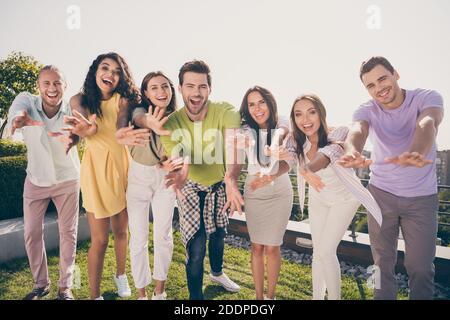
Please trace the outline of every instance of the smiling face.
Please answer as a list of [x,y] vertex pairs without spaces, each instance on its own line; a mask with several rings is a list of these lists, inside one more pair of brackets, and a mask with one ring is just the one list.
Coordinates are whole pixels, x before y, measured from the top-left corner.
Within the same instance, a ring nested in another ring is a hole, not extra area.
[[313,103],[309,100],[305,99],[301,99],[294,104],[293,110],[296,127],[301,131],[311,140],[311,138],[318,136],[318,131],[320,127],[321,123],[320,116]]
[[165,109],[169,104],[172,98],[173,93],[170,86],[169,81],[165,77],[160,75],[161,76],[156,76],[150,79],[148,82],[146,90],[144,91],[145,95],[151,102],[154,106]]
[[42,99],[44,107],[54,108],[58,108],[62,102],[63,96],[66,86],[65,82],[61,75],[57,72],[53,70],[45,70],[40,73],[37,84]]
[[383,66],[381,65],[376,65],[372,70],[362,75],[362,81],[371,96],[378,104],[387,109],[394,109],[400,106],[403,102],[403,96],[402,91],[398,84],[399,76],[397,72],[392,73]]
[[195,121],[201,120],[206,114],[206,107],[209,95],[211,91],[210,87],[207,80],[207,74],[202,73],[190,72],[186,72],[183,76],[183,84],[179,88],[181,94],[189,117]]
[[247,98],[247,102],[249,113],[252,118],[257,124],[261,128],[267,128],[267,124],[270,116],[270,111],[266,101],[258,91],[254,91],[249,94]]
[[120,80],[121,73],[121,69],[118,63],[114,60],[109,58],[104,58],[100,63],[97,69],[96,74],[96,83],[99,88],[101,92],[103,97],[107,97],[111,95],[117,87]]

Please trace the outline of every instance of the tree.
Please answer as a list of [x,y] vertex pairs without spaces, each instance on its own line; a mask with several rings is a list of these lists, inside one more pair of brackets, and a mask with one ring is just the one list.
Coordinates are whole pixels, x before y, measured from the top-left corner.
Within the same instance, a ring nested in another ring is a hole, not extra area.
[[450,189],[441,189],[439,192],[439,200],[442,201],[450,201]]
[[38,93],[36,81],[39,71],[42,67],[42,64],[37,61],[33,56],[26,55],[21,52],[13,52],[8,55],[6,59],[0,60],[0,118],[5,119],[5,120],[0,129],[0,138],[2,137],[7,118],[8,111],[15,97],[22,91],[27,91],[33,94],[37,94]]

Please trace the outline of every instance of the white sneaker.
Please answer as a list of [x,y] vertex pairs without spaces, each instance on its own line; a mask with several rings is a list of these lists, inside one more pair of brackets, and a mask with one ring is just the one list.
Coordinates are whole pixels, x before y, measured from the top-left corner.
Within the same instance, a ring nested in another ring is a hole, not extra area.
[[104,300],[103,296],[100,295],[100,296],[94,299],[95,300]]
[[230,279],[229,278],[225,273],[223,273],[219,276],[215,276],[211,274],[210,273],[210,277],[211,281],[215,282],[219,284],[227,290],[227,291],[232,292],[239,292],[240,288],[240,286],[238,285]]
[[164,292],[160,294],[155,294],[153,291],[152,300],[167,300],[167,295],[165,291]]
[[144,297],[140,297],[136,300],[148,300],[148,297],[146,296]]
[[131,295],[131,290],[129,286],[128,281],[126,274],[122,274],[124,275],[119,275],[117,278],[114,274],[114,279],[116,286],[118,290],[117,291],[118,295],[123,298],[126,297],[130,297]]
[[264,296],[264,300],[276,300],[276,298],[272,298],[274,299],[267,297],[265,294]]

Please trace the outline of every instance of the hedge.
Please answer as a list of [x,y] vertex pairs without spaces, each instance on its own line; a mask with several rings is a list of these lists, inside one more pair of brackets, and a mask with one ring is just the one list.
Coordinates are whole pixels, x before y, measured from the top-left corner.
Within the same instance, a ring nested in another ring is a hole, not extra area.
[[[13,141],[2,139],[0,139],[0,158],[21,155],[25,155],[27,151],[26,146],[23,142]],[[85,150],[85,142],[86,141],[82,140],[76,146],[80,160],[81,160],[82,157]]]
[[14,218],[23,216],[23,190],[26,173],[27,160],[25,155],[17,155],[19,156],[1,157],[0,160],[0,193],[1,197],[0,206],[0,220]]
[[[1,139],[0,144],[0,220],[21,217],[23,216],[23,188],[26,175],[27,160],[26,157],[26,145],[22,142],[17,142]],[[85,149],[85,144],[82,140],[77,146],[79,156],[82,157]],[[51,200],[46,212],[55,212],[56,208]],[[81,194],[80,196],[80,208],[81,206]]]
[[26,145],[22,142],[18,142],[7,140],[2,139],[1,141],[0,139],[0,158],[5,157],[15,156],[22,155],[26,154]]

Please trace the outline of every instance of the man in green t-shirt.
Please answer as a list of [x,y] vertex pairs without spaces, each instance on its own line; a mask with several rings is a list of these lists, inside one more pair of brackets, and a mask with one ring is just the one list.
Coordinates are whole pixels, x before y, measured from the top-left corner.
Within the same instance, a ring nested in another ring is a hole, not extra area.
[[213,103],[208,100],[211,89],[211,80],[209,67],[204,61],[193,60],[184,64],[179,73],[179,89],[182,95],[185,106],[172,114],[164,125],[164,129],[172,133],[167,136],[161,136],[161,142],[169,157],[174,158],[181,156],[188,160],[181,170],[169,173],[166,177],[166,186],[172,186],[177,190],[179,207],[180,225],[183,242],[186,248],[186,270],[190,299],[203,299],[203,272],[207,238],[209,238],[208,250],[211,268],[210,278],[231,292],[238,292],[241,288],[222,271],[224,247],[224,240],[228,223],[227,209],[241,211],[243,200],[237,186],[237,178],[241,167],[227,160],[224,137],[234,133],[234,130],[240,127],[240,115],[229,103]]

